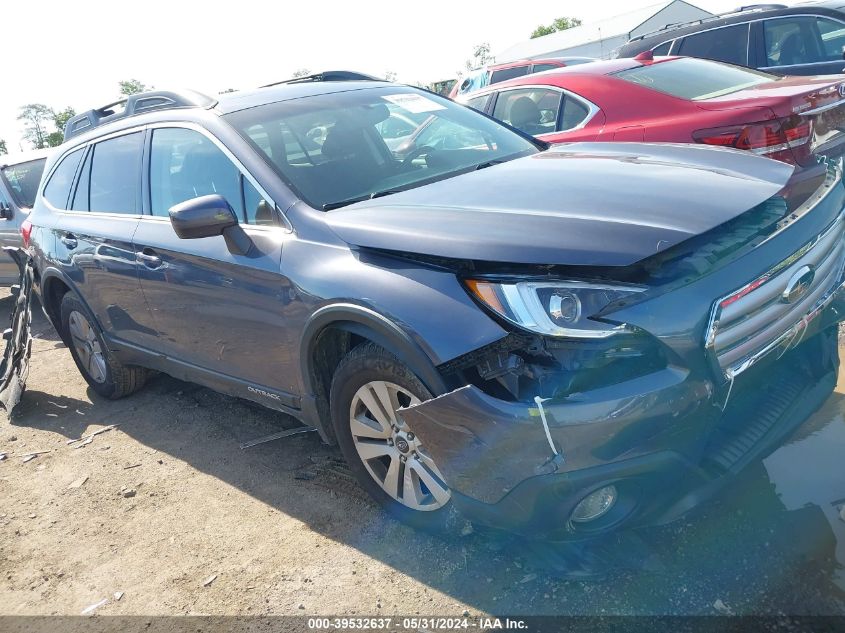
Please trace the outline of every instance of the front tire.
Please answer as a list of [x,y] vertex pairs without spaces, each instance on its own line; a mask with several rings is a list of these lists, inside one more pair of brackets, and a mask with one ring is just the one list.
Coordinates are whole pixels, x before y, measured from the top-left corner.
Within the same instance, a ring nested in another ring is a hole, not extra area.
[[63,337],[80,372],[92,389],[101,396],[111,399],[118,399],[133,393],[142,387],[148,375],[148,370],[140,367],[123,365],[108,348],[97,324],[81,301],[71,292],[67,292],[62,298],[60,311]]
[[436,464],[397,410],[430,399],[432,395],[415,375],[393,355],[377,345],[369,343],[354,348],[340,363],[334,375],[331,390],[331,416],[339,446],[351,470],[362,487],[394,517],[417,528],[441,532],[447,529],[452,509],[451,492]]

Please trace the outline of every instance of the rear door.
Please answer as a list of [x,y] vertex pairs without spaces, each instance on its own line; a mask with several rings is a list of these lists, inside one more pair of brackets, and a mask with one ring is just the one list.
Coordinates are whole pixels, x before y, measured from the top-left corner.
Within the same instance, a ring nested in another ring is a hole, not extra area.
[[839,74],[845,71],[845,59],[842,54],[845,43],[845,22],[826,16],[799,15],[772,18],[756,22],[761,69],[786,75],[798,75]]
[[[154,319],[155,329],[148,346],[190,370],[202,370],[227,380],[247,382],[246,389],[256,389],[291,407],[297,402],[292,395],[292,359],[282,310],[294,294],[289,281],[280,274],[282,245],[290,232],[276,222],[275,204],[245,172],[228,149],[204,129],[170,124],[152,129],[149,147],[147,204],[151,213],[143,218],[133,239],[139,256],[141,285]],[[223,236],[180,240],[169,221],[168,209],[179,202],[213,193],[221,194],[238,214],[240,225],[252,240],[253,250],[244,255],[231,252]]]
[[[75,185],[61,215],[60,228],[56,230],[56,250],[57,258],[102,327],[107,337],[136,344],[142,343],[149,328],[150,316],[140,291],[135,253],[132,243],[132,237],[139,223],[141,214],[140,185],[144,130],[122,132],[91,144],[84,152],[80,166],[76,171]],[[49,198],[50,181],[44,194],[55,207],[61,201]],[[50,180],[61,175],[57,168]]]
[[549,142],[558,142],[566,140],[580,140],[592,140],[598,133],[598,128],[585,129],[590,122],[599,122],[605,120],[598,107],[571,91],[551,86],[528,86],[501,90],[497,93],[493,109],[492,116],[511,125],[524,132]]

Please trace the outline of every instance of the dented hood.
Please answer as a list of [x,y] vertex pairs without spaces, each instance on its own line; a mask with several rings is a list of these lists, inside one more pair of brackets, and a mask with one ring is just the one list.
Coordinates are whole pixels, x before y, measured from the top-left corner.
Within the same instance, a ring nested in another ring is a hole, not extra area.
[[768,199],[782,189],[794,171],[790,165],[737,151],[690,145],[626,143],[576,143],[556,146],[538,154],[326,213],[327,223],[343,240],[353,245],[443,257],[510,263],[617,266],[629,265],[724,223]]

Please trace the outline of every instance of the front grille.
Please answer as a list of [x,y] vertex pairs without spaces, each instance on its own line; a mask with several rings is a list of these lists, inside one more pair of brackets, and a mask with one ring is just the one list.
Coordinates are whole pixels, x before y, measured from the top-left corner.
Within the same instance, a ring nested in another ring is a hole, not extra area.
[[[715,354],[719,365],[727,377],[735,376],[776,347],[787,348],[800,342],[807,325],[829,301],[842,282],[843,264],[845,264],[844,218],[842,215],[820,235],[762,276],[715,303],[708,338],[708,346]],[[782,296],[801,271],[813,271],[813,277],[800,296],[787,301]]]

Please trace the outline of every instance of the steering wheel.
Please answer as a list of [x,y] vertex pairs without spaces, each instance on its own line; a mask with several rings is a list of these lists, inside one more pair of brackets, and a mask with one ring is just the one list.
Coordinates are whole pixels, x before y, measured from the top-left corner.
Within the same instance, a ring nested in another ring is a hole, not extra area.
[[426,155],[436,150],[433,146],[423,145],[412,150],[403,158],[402,163],[403,168],[408,168],[412,166],[413,161],[421,156]]

